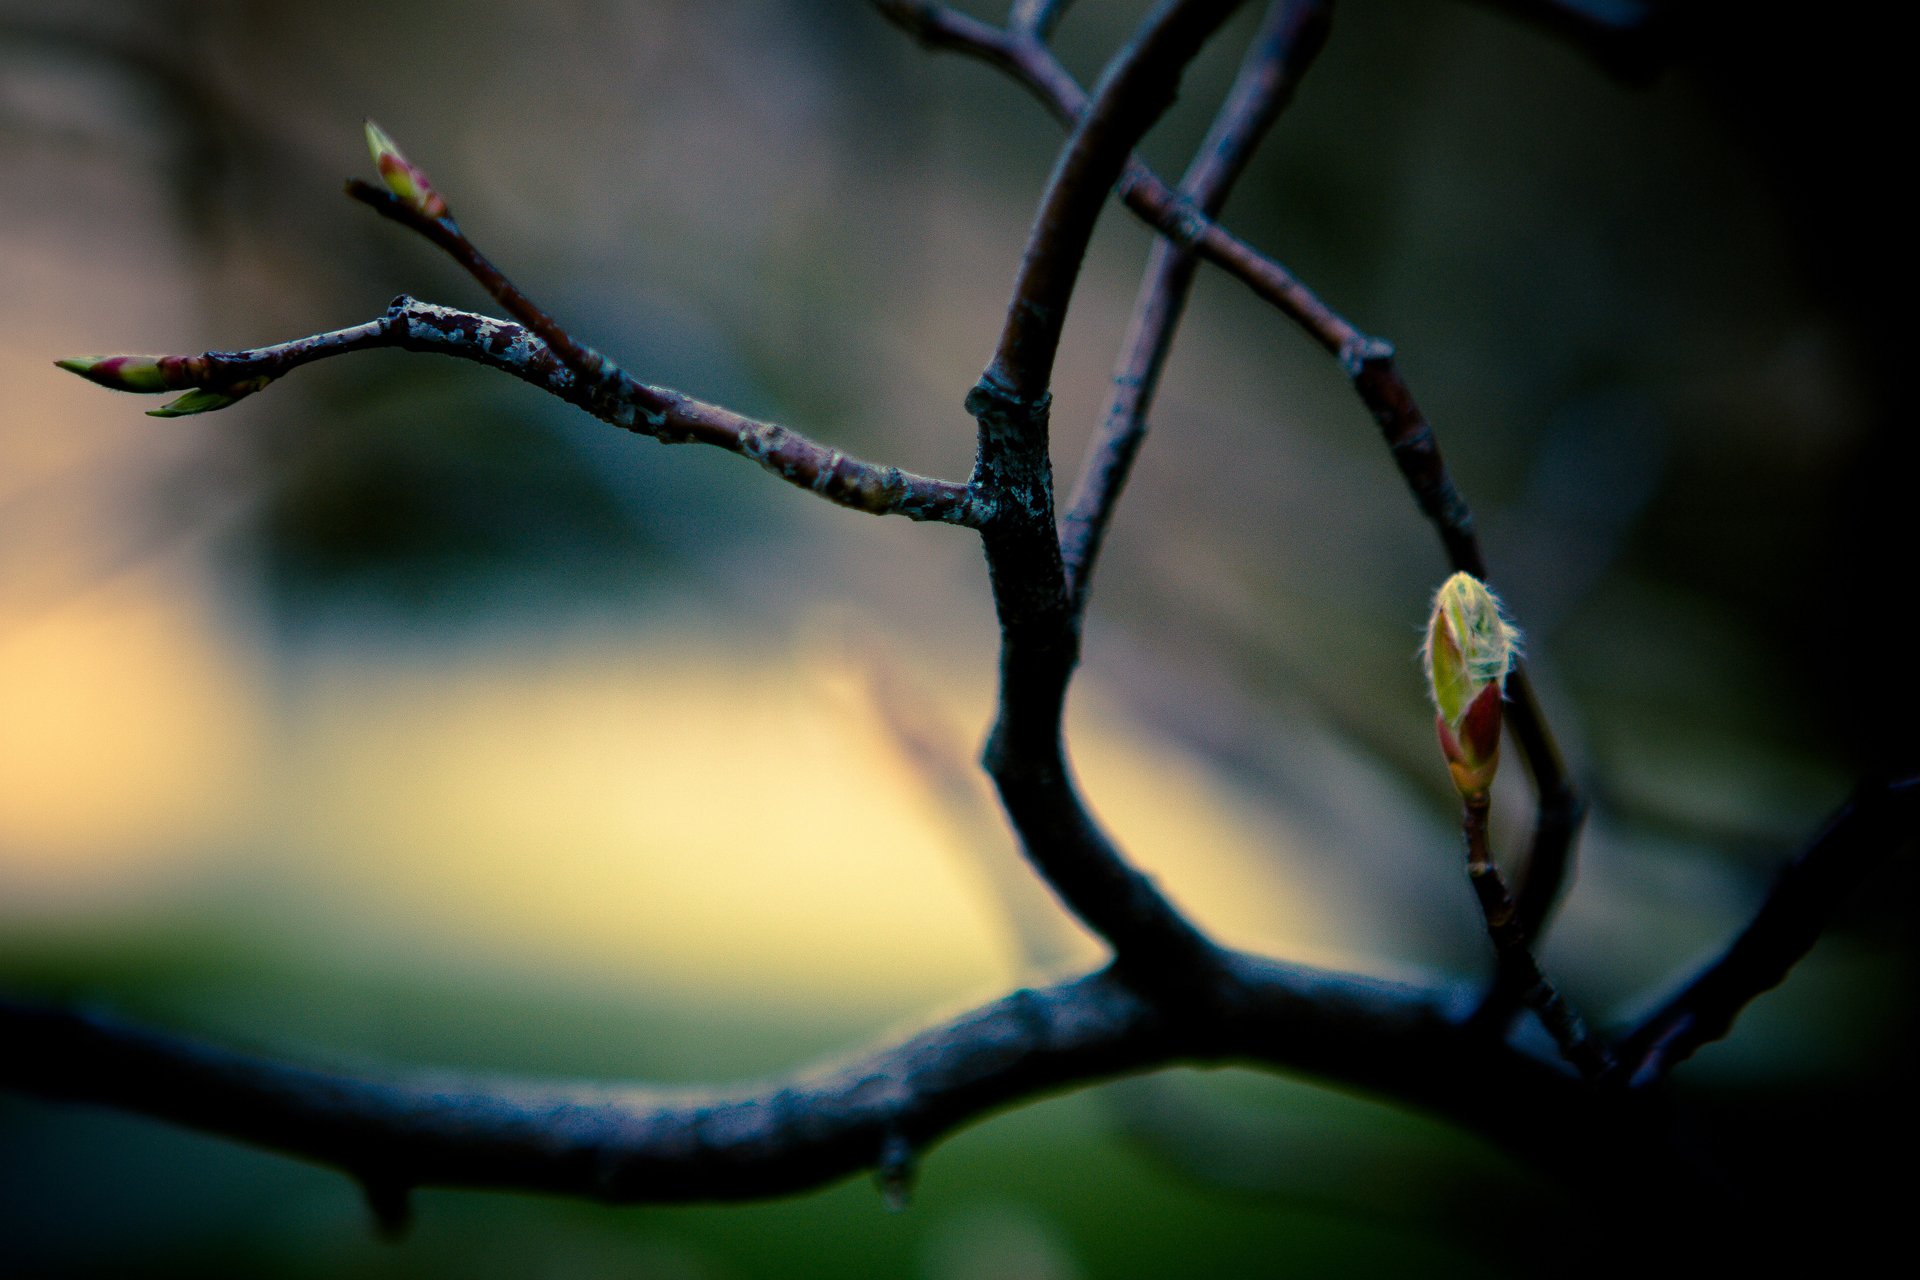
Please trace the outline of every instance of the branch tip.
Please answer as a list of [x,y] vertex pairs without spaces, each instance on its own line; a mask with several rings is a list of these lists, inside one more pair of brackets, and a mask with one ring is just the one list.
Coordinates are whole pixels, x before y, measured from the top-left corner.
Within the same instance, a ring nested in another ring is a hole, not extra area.
[[57,367],[107,388],[134,393],[156,393],[179,388],[187,384],[170,376],[165,363],[177,358],[139,355],[111,355],[64,358],[54,362]]
[[407,160],[390,137],[370,118],[365,123],[366,140],[377,171],[390,192],[422,217],[432,220],[448,217],[448,207],[421,169]]

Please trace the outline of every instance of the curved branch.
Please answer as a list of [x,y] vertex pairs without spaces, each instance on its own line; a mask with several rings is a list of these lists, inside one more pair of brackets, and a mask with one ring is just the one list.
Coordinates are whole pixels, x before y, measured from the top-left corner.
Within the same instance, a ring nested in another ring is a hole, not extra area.
[[[1128,208],[1164,236],[1227,271],[1299,325],[1328,352],[1339,357],[1361,400],[1379,424],[1397,465],[1422,511],[1436,527],[1451,566],[1490,581],[1468,509],[1448,474],[1431,427],[1398,369],[1391,344],[1365,333],[1325,303],[1286,268],[1220,227],[1137,158],[1129,159],[1116,190]],[[1565,885],[1585,807],[1561,757],[1525,668],[1518,666],[1509,678],[1508,719],[1538,797],[1535,832],[1516,891],[1520,916],[1531,937],[1541,934]],[[1074,125],[1088,109],[1086,94],[1045,44],[971,19],[931,0],[877,1],[882,14],[928,47],[971,55],[1012,75],[1063,123]],[[1512,1007],[1503,986],[1489,1003],[1498,1023]]]
[[1079,655],[1078,615],[1072,607],[1055,519],[1052,467],[1048,450],[1049,384],[1064,318],[1095,223],[1134,145],[1171,102],[1180,74],[1240,0],[1162,0],[1106,67],[1096,96],[1064,145],[1036,214],[997,349],[966,403],[980,427],[972,484],[987,512],[981,531],[1001,638],[998,706],[983,760],[1029,862],[1079,920],[1108,943],[1131,975],[1160,992],[1177,991],[1214,963],[1215,947],[1114,845],[1082,801],[1068,763],[1061,730],[1067,686]]
[[869,1168],[896,1177],[913,1154],[963,1125],[1015,1103],[1174,1062],[1251,1061],[1325,1077],[1438,1112],[1548,1158],[1553,1145],[1526,1139],[1543,1118],[1577,1115],[1596,1095],[1556,1067],[1468,1034],[1447,1014],[1456,994],[1233,956],[1235,1005],[1192,1018],[1170,1015],[1108,970],[1040,989],[1019,991],[849,1063],[746,1092],[721,1094],[477,1078],[444,1074],[358,1076],[294,1065],[140,1027],[106,1016],[0,999],[0,1085],[44,1097],[116,1107],[298,1156],[346,1171],[389,1205],[420,1185],[557,1193],[613,1203],[752,1200],[805,1191]]

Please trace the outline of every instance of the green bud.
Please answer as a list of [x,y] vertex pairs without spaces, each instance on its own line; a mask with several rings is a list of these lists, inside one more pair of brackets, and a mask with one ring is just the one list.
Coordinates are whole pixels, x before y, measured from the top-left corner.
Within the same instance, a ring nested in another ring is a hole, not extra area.
[[448,207],[445,201],[434,189],[422,171],[406,159],[391,138],[370,119],[365,124],[367,142],[378,173],[392,194],[426,218],[436,219],[447,216]]
[[172,358],[135,355],[112,355],[69,358],[56,361],[56,366],[103,386],[118,390],[141,393],[153,393],[173,389],[184,384],[169,380],[163,362]]
[[1457,789],[1465,797],[1485,794],[1497,770],[1503,683],[1519,653],[1520,637],[1490,590],[1474,576],[1458,571],[1436,593],[1422,651],[1431,697],[1435,705],[1438,738]]

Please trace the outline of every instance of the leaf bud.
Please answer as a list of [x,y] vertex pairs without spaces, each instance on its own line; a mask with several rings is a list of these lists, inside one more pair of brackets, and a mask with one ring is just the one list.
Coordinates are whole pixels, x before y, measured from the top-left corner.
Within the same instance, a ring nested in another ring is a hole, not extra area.
[[1437,712],[1435,728],[1457,790],[1465,799],[1485,795],[1497,770],[1504,681],[1519,653],[1520,635],[1505,616],[1499,601],[1481,581],[1466,572],[1456,572],[1436,592],[1422,652],[1431,697]]
[[112,355],[68,358],[56,361],[57,367],[69,371],[100,385],[118,390],[141,393],[161,392],[183,386],[185,382],[169,380],[165,362],[173,358],[137,355]]
[[428,180],[424,172],[407,160],[391,139],[379,126],[369,119],[365,123],[366,136],[370,151],[380,177],[392,194],[427,219],[438,219],[447,216],[448,206]]

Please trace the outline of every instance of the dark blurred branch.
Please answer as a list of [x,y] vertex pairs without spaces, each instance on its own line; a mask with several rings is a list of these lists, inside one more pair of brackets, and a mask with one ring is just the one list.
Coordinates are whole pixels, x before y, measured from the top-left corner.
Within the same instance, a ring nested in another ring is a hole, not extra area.
[[[1332,309],[1285,268],[1229,234],[1136,158],[1130,158],[1116,190],[1126,205],[1163,235],[1228,271],[1292,319],[1341,361],[1359,396],[1380,427],[1394,459],[1422,511],[1435,526],[1452,567],[1491,582],[1468,509],[1446,470],[1433,430],[1398,370],[1391,344],[1366,334]],[[1517,666],[1509,677],[1506,722],[1517,740],[1538,799],[1535,831],[1517,892],[1519,917],[1530,937],[1541,933],[1565,884],[1584,807],[1571,780],[1524,667]],[[882,13],[930,47],[975,56],[1011,74],[1066,124],[1080,120],[1087,109],[1087,97],[1049,48],[1016,32],[1002,31],[934,3],[877,2]],[[1510,1008],[1504,988],[1496,988],[1490,1008]]]
[[1238,0],[1162,0],[1106,66],[1098,90],[1060,153],[1033,223],[996,351],[966,402],[980,429],[972,483],[986,516],[980,526],[1001,638],[999,702],[982,760],[1031,864],[1078,919],[1111,946],[1125,971],[1159,990],[1178,989],[1215,966],[1214,946],[1116,847],[1081,800],[1067,760],[1061,728],[1067,687],[1079,656],[1079,619],[1069,595],[1057,531],[1048,441],[1049,383],[1065,315],[1095,223],[1134,146],[1171,102],[1185,65],[1237,6]]
[[1504,1115],[1578,1116],[1592,1094],[1571,1077],[1518,1051],[1466,1033],[1445,1011],[1458,1004],[1449,993],[1229,955],[1237,998],[1232,1017],[1174,1017],[1111,970],[1007,996],[847,1064],[733,1094],[546,1083],[433,1074],[362,1077],[292,1065],[82,1012],[0,999],[0,1086],[54,1099],[117,1107],[316,1161],[363,1180],[391,1210],[415,1187],[446,1186],[543,1192],[614,1203],[754,1200],[809,1190],[922,1148],[975,1119],[1019,1102],[1174,1062],[1254,1062],[1324,1076],[1494,1132],[1532,1159],[1552,1160],[1553,1150]]
[[[1085,610],[1086,595],[1108,523],[1148,429],[1147,416],[1198,266],[1197,254],[1164,238],[1155,240],[1113,378],[1114,391],[1059,533],[1075,610]],[[1245,56],[1229,94],[1182,180],[1179,195],[1209,217],[1216,215],[1238,177],[1324,43],[1331,15],[1330,0],[1274,0]]]
[[1700,1048],[1725,1036],[1742,1010],[1755,999],[1779,985],[1819,939],[1842,904],[1876,865],[1895,850],[1920,844],[1920,777],[1863,789],[1829,820],[1804,850],[1782,870],[1753,920],[1724,952],[1625,1037],[1619,1049],[1619,1068],[1635,1086],[1651,1085]]

